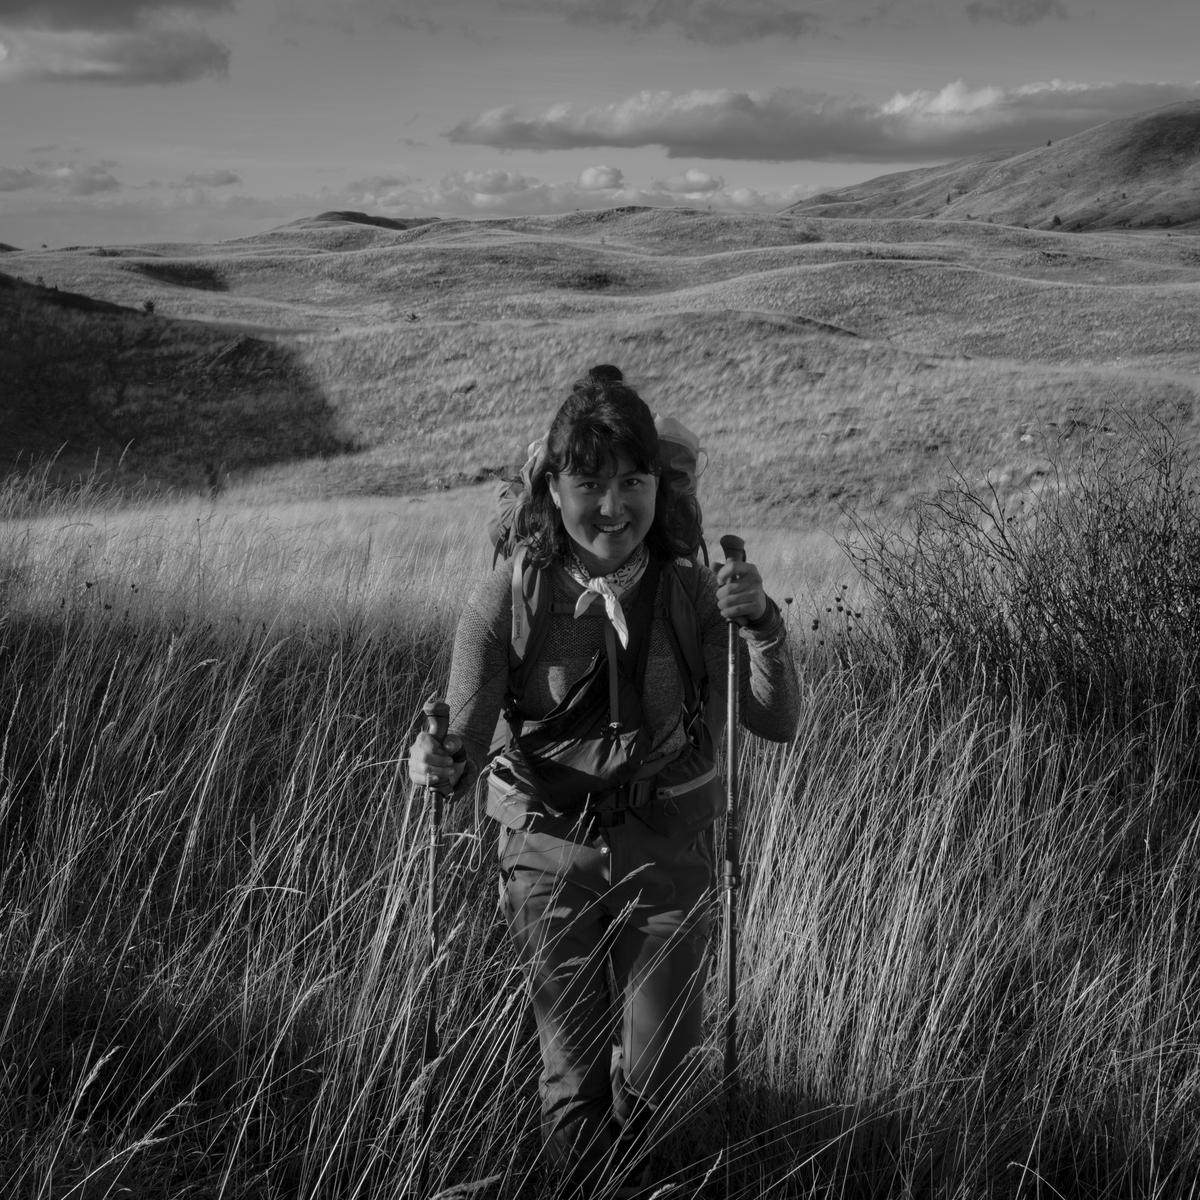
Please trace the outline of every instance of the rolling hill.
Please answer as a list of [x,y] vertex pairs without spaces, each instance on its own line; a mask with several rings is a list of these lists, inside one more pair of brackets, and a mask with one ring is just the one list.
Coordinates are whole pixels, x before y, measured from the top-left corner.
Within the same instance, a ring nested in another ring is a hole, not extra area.
[[991,221],[1007,225],[1073,231],[1108,229],[1200,228],[1200,101],[1192,101],[1109,122],[1052,144],[1013,156],[984,156],[886,176],[804,200],[788,208],[790,213],[829,217],[908,217]]
[[[1129,152],[1121,159],[1113,125],[986,169],[995,196],[1005,169],[1032,205],[1034,181],[1056,153],[1066,170],[1093,172],[1078,194],[1097,192],[1107,167],[1128,193],[1143,172],[1142,208],[1127,212],[1129,227],[1066,233],[1068,191],[1056,195],[1062,225],[1043,230],[981,219],[980,193],[952,202],[950,216],[911,216],[924,202],[814,201],[778,215],[635,207],[537,217],[397,221],[333,211],[224,244],[77,248],[6,253],[5,271],[46,287],[12,284],[0,293],[0,332],[19,403],[1,398],[4,443],[28,458],[60,445],[122,447],[155,479],[202,479],[218,451],[232,477],[266,498],[406,494],[473,483],[514,465],[578,374],[596,360],[619,363],[655,408],[682,416],[711,447],[704,502],[713,517],[753,511],[758,522],[790,527],[830,524],[844,508],[901,511],[953,469],[1015,489],[1038,483],[1050,447],[1118,427],[1117,415],[1165,424],[1200,446],[1200,238],[1151,225],[1168,169],[1191,178],[1171,138],[1200,112],[1187,106],[1123,124]],[[886,196],[935,187],[944,203],[950,168],[889,178]],[[64,313],[52,298],[66,291],[121,307]]]

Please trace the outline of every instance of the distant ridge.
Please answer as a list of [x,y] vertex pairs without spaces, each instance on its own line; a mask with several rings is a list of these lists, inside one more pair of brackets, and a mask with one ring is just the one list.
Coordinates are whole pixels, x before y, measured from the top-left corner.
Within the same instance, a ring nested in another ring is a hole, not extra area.
[[393,219],[350,210],[331,210],[323,212],[312,218],[303,218],[291,223],[288,228],[302,228],[322,224],[363,224],[391,230],[401,231],[435,222],[438,218],[430,217]]
[[989,155],[884,176],[801,201],[783,211],[791,214],[843,218],[861,217],[971,219],[1034,228],[1073,231],[1119,228],[1200,228],[1200,101],[1189,101],[1106,123],[1040,148],[1010,157]]

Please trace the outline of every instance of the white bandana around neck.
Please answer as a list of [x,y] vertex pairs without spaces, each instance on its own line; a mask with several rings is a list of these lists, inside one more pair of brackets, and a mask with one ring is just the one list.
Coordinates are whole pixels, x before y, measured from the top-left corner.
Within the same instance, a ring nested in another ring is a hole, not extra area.
[[630,631],[619,599],[635,586],[645,572],[649,559],[649,554],[644,544],[640,544],[627,561],[615,571],[606,575],[590,577],[583,563],[574,551],[567,551],[563,564],[569,575],[584,587],[584,591],[577,601],[574,615],[578,619],[597,598],[602,599],[609,619],[613,625],[622,648],[628,649]]

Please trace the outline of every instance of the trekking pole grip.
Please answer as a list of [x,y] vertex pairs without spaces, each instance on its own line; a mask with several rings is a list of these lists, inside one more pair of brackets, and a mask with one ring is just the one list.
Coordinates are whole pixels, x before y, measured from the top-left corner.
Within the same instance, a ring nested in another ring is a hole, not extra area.
[[[727,562],[745,563],[747,560],[744,540],[738,536],[731,534],[725,534],[720,539],[720,546]],[[734,628],[746,625],[746,618],[738,617],[730,620],[731,636]]]
[[736,535],[726,534],[720,538],[720,547],[727,561],[746,562],[746,554],[744,540]]
[[430,696],[423,705],[423,730],[435,739],[440,745],[448,734],[449,706],[445,701],[436,696]]

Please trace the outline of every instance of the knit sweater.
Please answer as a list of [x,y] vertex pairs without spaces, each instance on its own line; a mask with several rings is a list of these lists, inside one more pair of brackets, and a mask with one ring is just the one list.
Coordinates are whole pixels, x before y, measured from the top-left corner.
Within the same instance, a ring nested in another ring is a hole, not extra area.
[[[465,605],[456,630],[447,700],[451,711],[450,728],[463,739],[468,765],[459,790],[469,787],[488,758],[508,684],[512,599],[512,563],[502,562],[475,586]],[[783,620],[776,605],[771,601],[762,621],[739,631],[749,653],[741,655],[740,710],[743,725],[765,739],[783,742],[795,735],[799,713],[798,683]],[[595,603],[588,613],[576,619],[571,612],[548,612],[545,638],[536,662],[530,666],[522,699],[522,713],[535,721],[550,711],[584,672],[604,641],[602,606]],[[685,692],[677,659],[657,608],[651,628],[642,698],[644,721],[651,735],[651,754],[668,759],[688,744],[682,720]],[[682,569],[698,571],[697,614],[708,678],[710,728],[717,729],[726,710],[728,625],[717,609],[715,574],[707,567],[681,564]],[[553,601],[573,604],[584,588],[557,565],[552,568]],[[636,589],[621,600],[627,611],[635,603]]]

